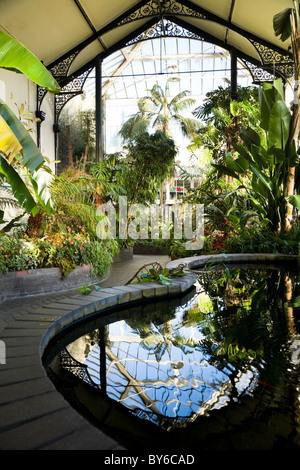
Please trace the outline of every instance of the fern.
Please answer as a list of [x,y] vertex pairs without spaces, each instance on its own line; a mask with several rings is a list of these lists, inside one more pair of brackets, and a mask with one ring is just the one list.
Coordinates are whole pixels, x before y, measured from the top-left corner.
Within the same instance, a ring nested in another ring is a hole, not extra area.
[[96,234],[96,226],[98,222],[96,215],[96,208],[95,197],[98,190],[97,183],[93,177],[79,170],[68,169],[53,181],[50,187],[50,192],[53,199],[53,203],[56,214],[50,221],[50,225],[57,225],[61,230],[70,225],[76,226],[81,225],[86,227],[94,237]]

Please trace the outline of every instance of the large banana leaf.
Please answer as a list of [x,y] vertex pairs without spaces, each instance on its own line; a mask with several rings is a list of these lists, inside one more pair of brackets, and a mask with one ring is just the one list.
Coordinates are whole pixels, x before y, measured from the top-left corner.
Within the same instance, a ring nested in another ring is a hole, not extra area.
[[290,18],[292,10],[291,8],[288,8],[275,15],[273,19],[273,23],[274,31],[276,36],[280,36],[280,38],[283,42],[291,37],[291,25]]
[[51,201],[45,184],[40,188],[37,178],[39,168],[44,164],[45,160],[39,149],[23,125],[9,107],[0,100],[0,149],[8,155],[8,159],[1,155],[0,164],[0,172],[6,176],[7,180],[11,187],[15,197],[27,212],[31,212],[34,216],[37,212],[37,205],[28,188],[22,178],[11,164],[13,159],[17,154],[21,154],[22,159],[21,163],[28,172],[29,178],[37,200],[44,208],[48,213],[51,212]]
[[269,125],[268,129],[269,141],[269,146],[274,146],[277,148],[284,149],[289,137],[290,124],[291,120],[291,115],[289,110],[284,101],[279,100],[274,103],[269,116]]
[[9,156],[9,162],[18,154],[21,152],[22,148],[20,143],[6,122],[2,117],[0,114],[0,148],[5,154]]
[[[1,121],[0,124],[0,134],[4,129],[7,133],[7,126],[11,129],[12,133],[11,139],[14,140],[14,136],[22,147],[23,159],[23,165],[30,171],[36,171],[44,162],[44,158],[33,140],[28,132],[20,121],[10,108],[0,99],[0,116],[3,118],[7,125],[1,128]],[[8,149],[6,147],[6,154]],[[4,150],[1,146],[0,149]]]
[[58,84],[52,75],[43,64],[39,61],[37,57],[32,53],[22,44],[17,40],[4,32],[0,30],[0,67],[4,68],[25,74],[27,77],[35,83],[45,88],[49,91],[55,93],[59,92],[60,88]]
[[34,216],[38,213],[38,209],[37,205],[30,192],[26,185],[18,173],[13,166],[8,163],[4,156],[0,154],[0,172],[6,176],[8,182],[11,186],[12,191],[15,197],[21,205],[25,209],[27,213],[31,212]]
[[284,96],[283,85],[281,79],[276,79],[273,83],[269,83],[265,82],[263,85],[260,103],[261,111],[261,127],[268,132],[270,125],[270,118],[274,104],[278,101],[284,101]]

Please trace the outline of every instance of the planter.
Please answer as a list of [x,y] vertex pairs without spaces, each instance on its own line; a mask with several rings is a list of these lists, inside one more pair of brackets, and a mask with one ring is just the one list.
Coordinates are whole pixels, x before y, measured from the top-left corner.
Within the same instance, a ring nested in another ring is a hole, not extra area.
[[162,246],[155,246],[139,245],[135,245],[133,248],[133,254],[144,255],[167,255],[167,252],[166,247]]
[[84,284],[90,283],[94,284],[103,280],[102,278],[96,279],[90,275],[91,270],[90,266],[85,265],[78,267],[65,278],[62,279],[60,268],[46,268],[24,271],[18,271],[5,274],[0,274],[0,303],[7,300],[17,299],[23,297],[62,292],[75,289],[82,286]]
[[119,255],[119,256],[114,259],[114,263],[125,261],[132,259],[133,259],[133,247],[129,247],[131,248],[124,248],[120,250]]

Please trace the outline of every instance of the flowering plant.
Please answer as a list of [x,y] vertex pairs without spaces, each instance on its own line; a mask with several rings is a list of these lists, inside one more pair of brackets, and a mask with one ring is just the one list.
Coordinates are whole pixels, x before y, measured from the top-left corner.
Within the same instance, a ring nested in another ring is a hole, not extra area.
[[47,235],[39,239],[31,239],[22,234],[17,234],[0,238],[0,273],[38,268],[53,267],[59,267],[64,277],[78,266],[86,264],[92,266],[92,271],[95,276],[101,276],[106,274],[111,265],[113,258],[111,243],[106,243],[105,241],[91,240],[84,230],[78,233],[69,228],[63,233],[55,233]]

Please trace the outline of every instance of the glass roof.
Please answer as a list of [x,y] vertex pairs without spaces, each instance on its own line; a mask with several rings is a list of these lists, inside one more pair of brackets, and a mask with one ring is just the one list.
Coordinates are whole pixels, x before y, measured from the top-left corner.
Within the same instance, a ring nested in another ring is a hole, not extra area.
[[[122,151],[123,141],[119,133],[123,124],[138,111],[137,100],[142,97],[149,96],[149,90],[157,83],[164,89],[168,80],[170,97],[176,96],[180,92],[188,90],[195,101],[194,109],[201,104],[207,93],[221,87],[227,88],[230,83],[231,73],[231,61],[229,52],[219,47],[205,41],[188,38],[156,38],[135,44],[117,51],[104,60],[102,64],[102,95],[104,99],[105,113],[105,136],[104,143],[105,153],[112,153]],[[190,152],[186,149],[191,140],[184,136],[174,124],[172,134],[179,151],[179,162],[186,162],[190,157]],[[93,69],[85,81],[83,96],[86,107],[95,105],[95,73]],[[238,61],[238,84],[242,86],[248,86],[252,84],[252,78],[250,73],[243,63]],[[192,110],[183,112],[185,116],[193,118]]]
[[[120,50],[104,60],[102,65],[103,81],[103,95],[107,100],[126,99],[138,99],[148,94],[147,90],[152,88],[158,81],[163,88],[165,81],[169,80],[171,96],[188,89],[193,97],[203,97],[208,91],[212,91],[220,86],[227,86],[230,81],[230,55],[227,51],[207,42],[188,38],[160,38],[148,40]],[[238,61],[238,83],[245,86],[250,85],[252,80],[249,72],[242,63]],[[95,74],[93,70],[86,81],[84,89],[87,94],[95,95]]]

